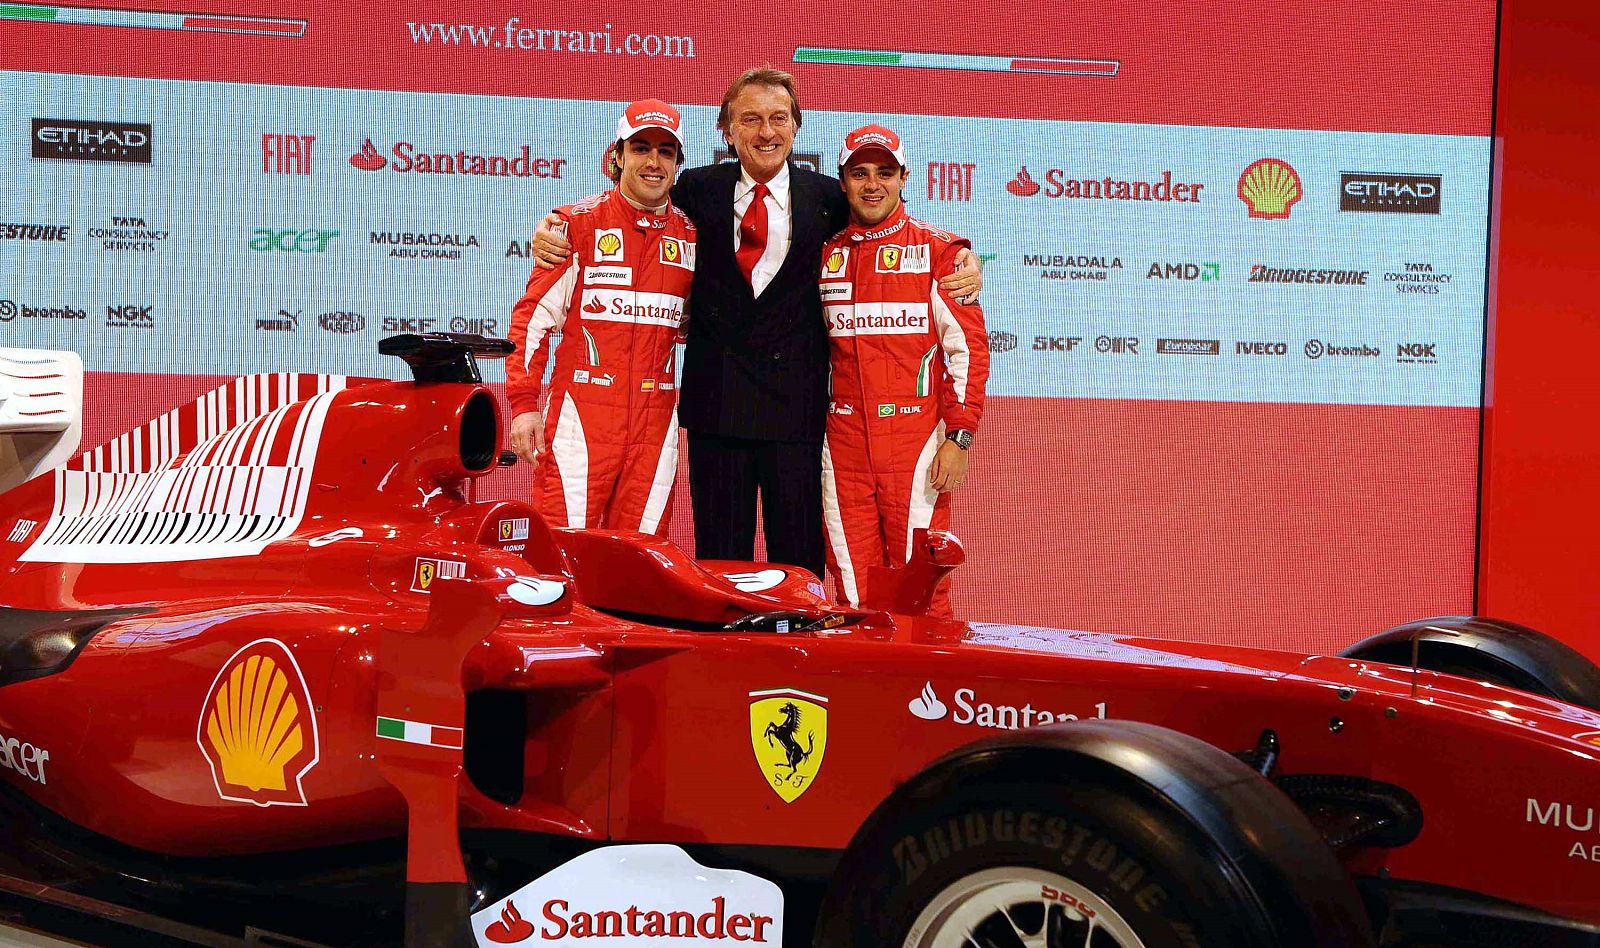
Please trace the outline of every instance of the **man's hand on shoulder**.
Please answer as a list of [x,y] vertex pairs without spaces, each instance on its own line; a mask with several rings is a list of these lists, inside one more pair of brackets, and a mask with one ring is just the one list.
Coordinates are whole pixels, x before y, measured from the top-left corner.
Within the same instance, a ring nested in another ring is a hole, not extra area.
[[[956,270],[939,280],[941,289],[958,302],[968,306],[976,302],[983,285],[982,268],[980,258],[968,248],[962,247],[955,257]],[[535,253],[539,245],[535,242]]]
[[571,254],[571,243],[566,233],[563,220],[557,213],[551,212],[541,222],[533,237],[532,249],[537,267],[545,269],[553,269],[567,260]]

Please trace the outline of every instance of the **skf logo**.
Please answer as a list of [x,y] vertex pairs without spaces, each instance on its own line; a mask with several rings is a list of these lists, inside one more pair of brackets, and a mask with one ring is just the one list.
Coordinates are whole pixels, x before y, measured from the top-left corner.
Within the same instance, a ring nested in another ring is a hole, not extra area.
[[498,523],[498,536],[500,541],[507,542],[525,540],[529,537],[530,518],[501,519]]
[[[1033,341],[1032,350],[1038,351],[1071,352],[1082,342],[1082,337],[1052,337],[1036,336]],[[1110,351],[1105,348],[1100,351]]]
[[267,174],[290,174],[307,175],[311,174],[312,147],[316,136],[275,133],[263,133],[261,137],[262,159],[262,173]]
[[911,246],[885,245],[879,247],[876,263],[876,271],[880,273],[922,273],[929,272],[929,244],[920,244]]
[[1208,282],[1220,280],[1220,264],[1214,262],[1198,264],[1192,263],[1184,263],[1178,264],[1153,262],[1147,272],[1146,279],[1180,280]]
[[660,259],[662,263],[691,270],[695,268],[696,245],[690,242],[675,238],[667,237],[661,237]]
[[387,316],[382,318],[382,331],[386,333],[423,333],[432,332],[437,321],[435,318],[412,318]]
[[595,236],[595,251],[597,262],[619,262],[623,260],[623,245],[622,232],[620,228],[597,230]]
[[466,575],[466,563],[462,561],[418,557],[415,562],[411,592],[430,593],[430,588],[438,578],[460,578]]
[[224,663],[201,706],[197,741],[210,766],[218,794],[222,799],[259,805],[307,805],[301,781],[318,761],[319,749],[314,707],[303,675],[289,647],[275,639],[258,639],[238,651]]
[[927,173],[927,198],[931,200],[968,202],[972,198],[975,163],[929,162]]
[[826,278],[839,276],[845,268],[848,258],[849,248],[834,248],[824,262],[823,269],[823,277]]
[[1286,162],[1275,158],[1263,158],[1249,165],[1240,175],[1237,191],[1239,197],[1247,205],[1249,218],[1284,219],[1289,217],[1293,206],[1303,195],[1301,181],[1295,169]]
[[323,230],[312,228],[279,230],[271,228],[258,228],[253,231],[253,236],[249,245],[252,251],[270,251],[312,253],[322,253],[326,251],[329,242],[340,233],[336,230]]
[[812,787],[822,765],[827,741],[828,715],[828,698],[793,689],[750,691],[750,720],[752,745],[757,764],[765,781],[785,803],[792,803]]

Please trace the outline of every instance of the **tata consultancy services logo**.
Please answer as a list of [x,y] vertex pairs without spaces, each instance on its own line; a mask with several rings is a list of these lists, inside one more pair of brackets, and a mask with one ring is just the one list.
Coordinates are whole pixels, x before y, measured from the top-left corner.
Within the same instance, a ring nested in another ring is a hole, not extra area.
[[1237,193],[1241,200],[1247,205],[1249,218],[1282,219],[1290,217],[1293,205],[1303,197],[1301,181],[1295,169],[1286,162],[1275,158],[1263,158],[1254,162],[1243,171],[1239,179]]
[[792,689],[750,691],[750,726],[752,745],[757,764],[768,784],[785,803],[792,803],[811,787],[821,767],[826,749],[828,724],[828,701],[826,697]]

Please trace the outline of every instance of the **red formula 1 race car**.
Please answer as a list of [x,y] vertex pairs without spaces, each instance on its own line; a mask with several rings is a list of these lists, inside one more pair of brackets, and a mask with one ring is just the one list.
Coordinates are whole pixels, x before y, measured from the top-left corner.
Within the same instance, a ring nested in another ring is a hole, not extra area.
[[[1596,945],[1600,926],[1600,673],[1577,654],[1530,630],[1476,619],[1435,620],[1381,634],[1336,658],[926,617],[931,586],[963,557],[953,536],[918,535],[912,564],[872,576],[863,610],[841,610],[806,572],[754,563],[697,562],[660,538],[620,532],[551,530],[525,502],[473,500],[472,484],[499,461],[501,417],[474,358],[506,354],[504,341],[432,333],[386,339],[380,348],[409,362],[414,382],[281,373],[242,378],[0,494],[0,774],[6,835],[0,850],[0,909],[43,924],[65,911],[116,944],[163,936],[208,944],[669,945],[732,943],[914,948],[1339,948],[1384,945]],[[0,379],[15,405],[59,395],[67,368],[17,356]],[[12,412],[10,431],[51,426],[41,410]],[[38,445],[8,454],[14,466],[52,455]]]

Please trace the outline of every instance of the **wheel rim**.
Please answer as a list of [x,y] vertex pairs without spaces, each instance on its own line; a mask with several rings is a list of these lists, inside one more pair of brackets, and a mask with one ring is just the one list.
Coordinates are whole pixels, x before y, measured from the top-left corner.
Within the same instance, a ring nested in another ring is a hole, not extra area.
[[1143,942],[1128,923],[1100,896],[1066,877],[1036,868],[1000,867],[968,875],[943,888],[919,914],[904,941],[903,948],[1146,948]]

